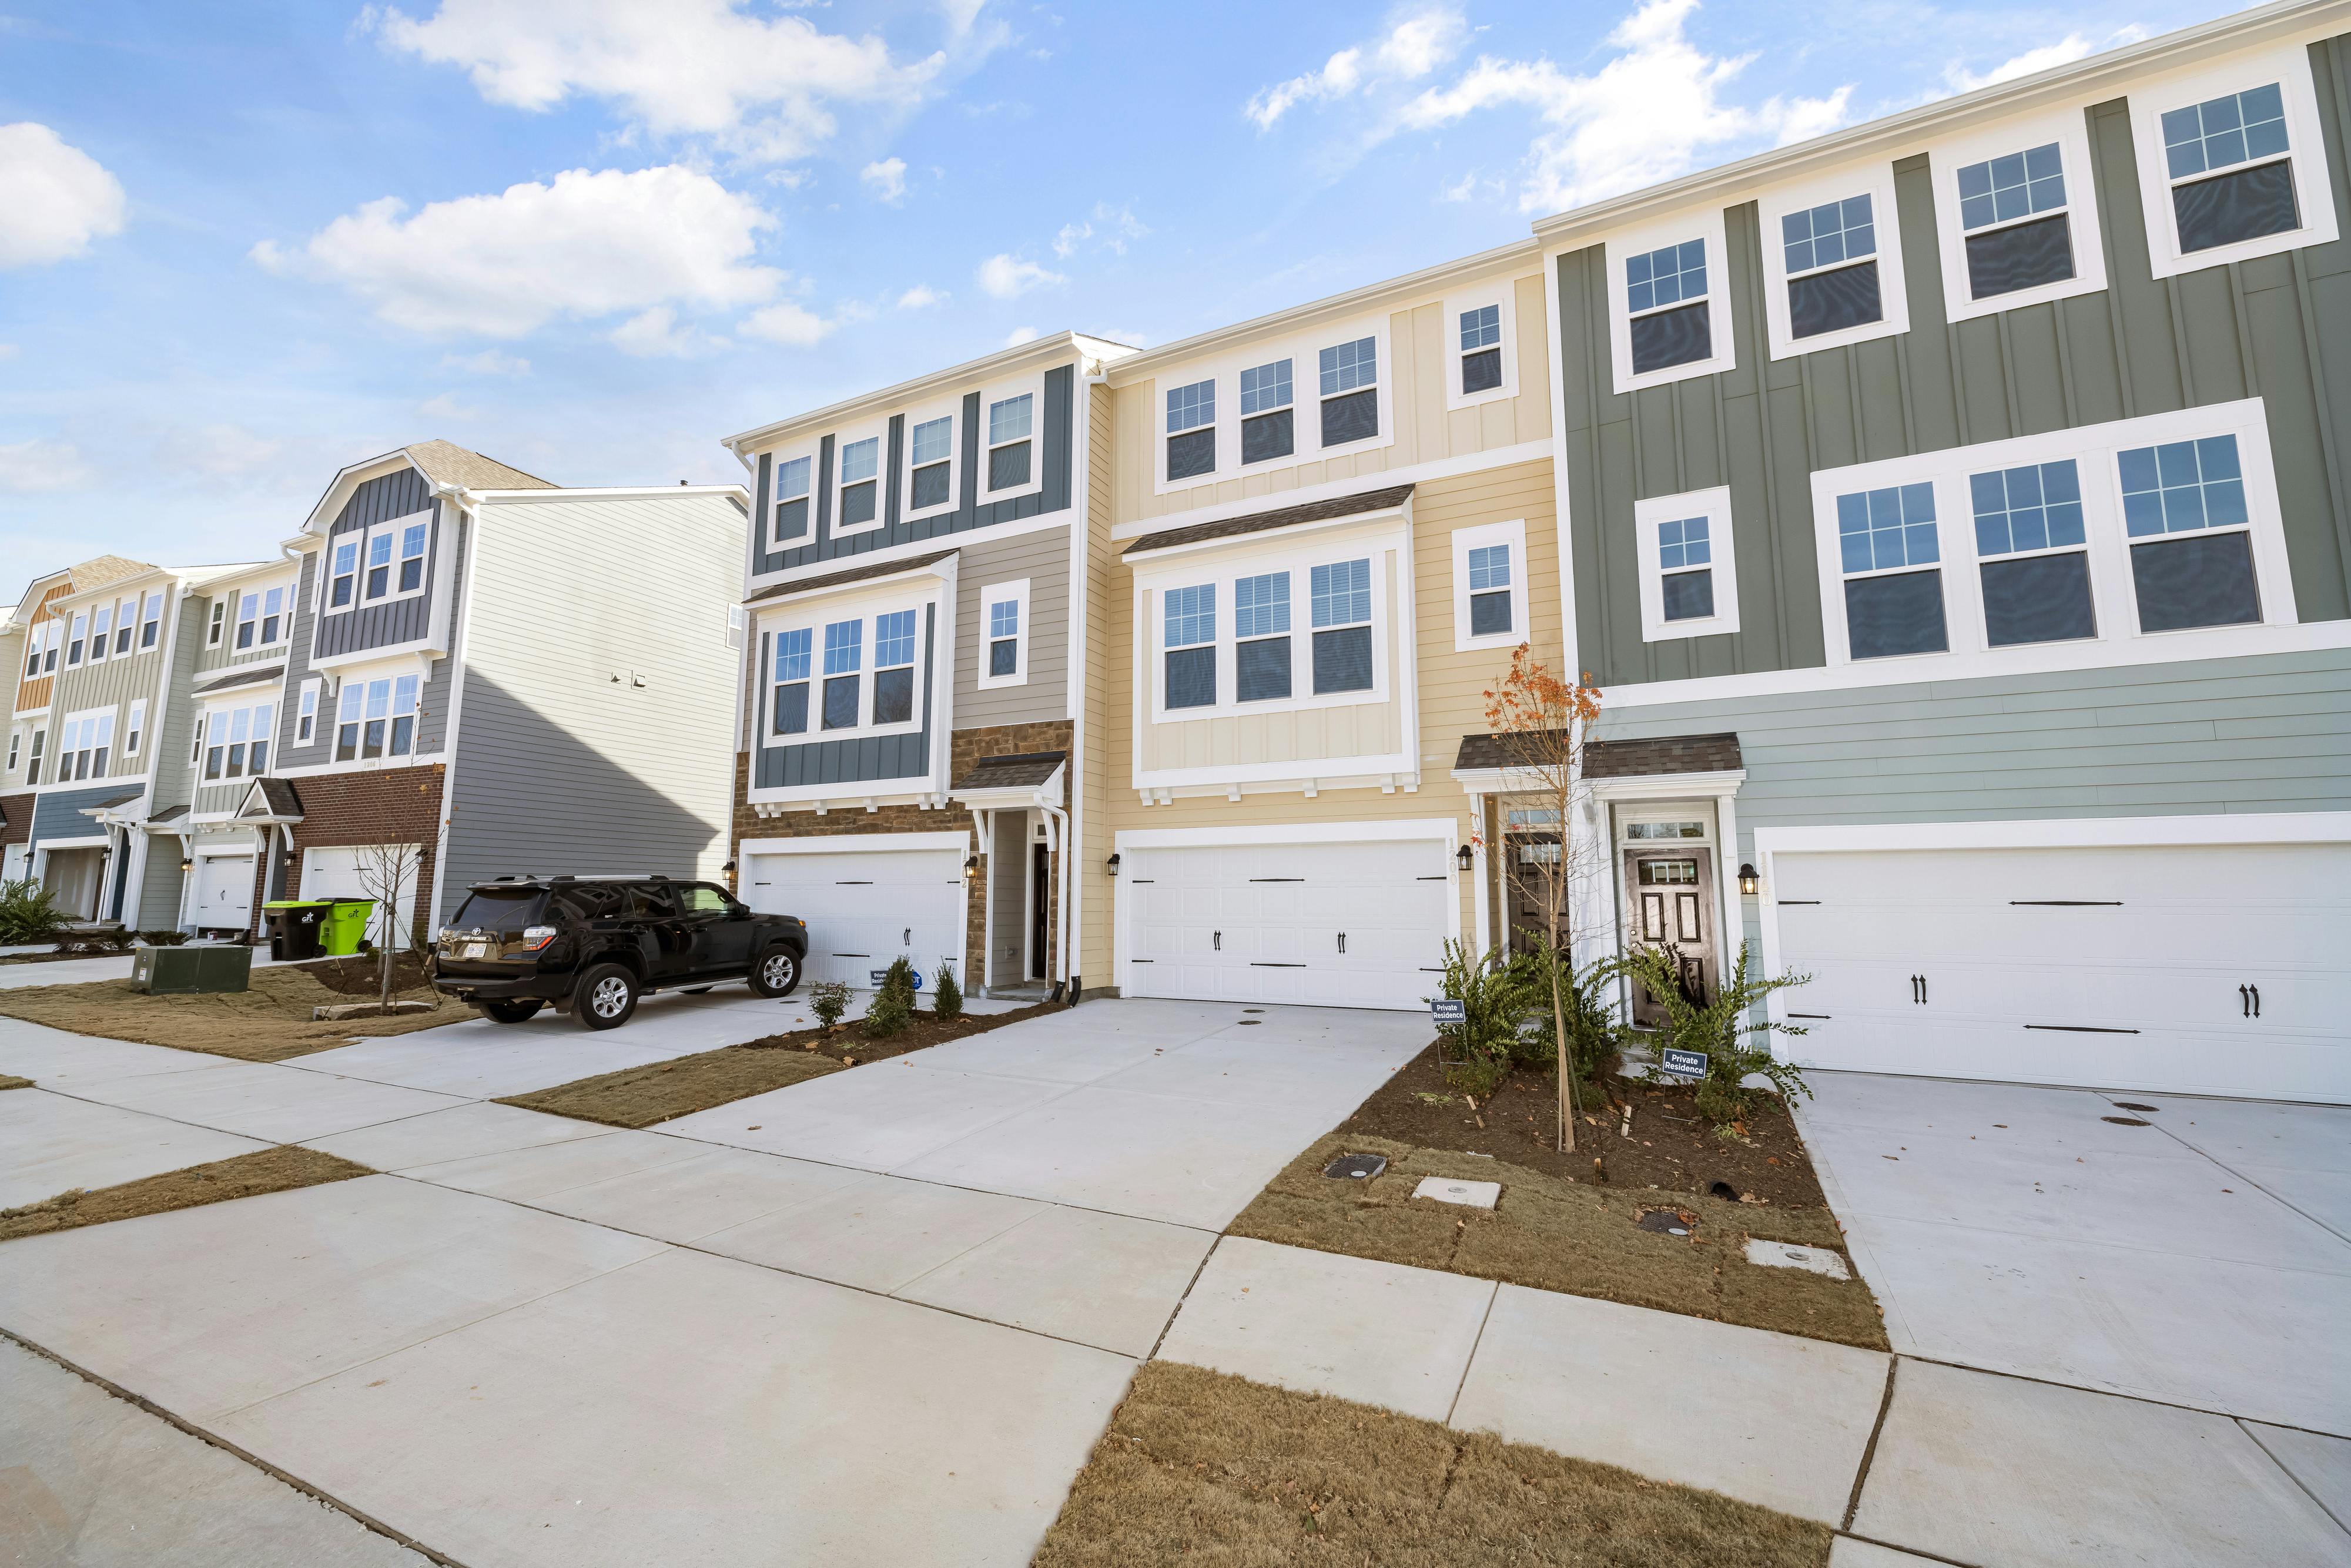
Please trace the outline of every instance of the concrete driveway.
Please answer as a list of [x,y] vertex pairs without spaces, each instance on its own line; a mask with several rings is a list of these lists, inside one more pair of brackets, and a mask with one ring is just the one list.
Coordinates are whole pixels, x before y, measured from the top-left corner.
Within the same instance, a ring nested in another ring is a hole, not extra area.
[[1877,1293],[1896,1353],[2326,1433],[2351,1436],[2351,1108],[2182,1098],[1848,1073],[1816,1073],[1798,1117],[1832,1204],[1847,1227],[1855,1261]]

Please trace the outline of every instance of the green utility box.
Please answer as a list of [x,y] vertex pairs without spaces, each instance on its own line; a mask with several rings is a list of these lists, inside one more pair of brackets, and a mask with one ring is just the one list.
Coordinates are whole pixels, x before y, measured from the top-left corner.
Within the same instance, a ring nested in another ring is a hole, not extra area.
[[244,946],[190,945],[141,947],[135,955],[132,990],[155,995],[242,992],[247,989],[253,949]]
[[367,899],[335,899],[320,923],[321,948],[325,955],[333,956],[350,956],[369,950],[367,934],[377,906],[375,901]]

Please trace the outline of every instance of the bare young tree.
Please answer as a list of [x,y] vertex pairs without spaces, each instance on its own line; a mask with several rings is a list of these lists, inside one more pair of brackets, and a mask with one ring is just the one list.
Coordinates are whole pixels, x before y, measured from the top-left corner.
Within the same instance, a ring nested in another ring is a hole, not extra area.
[[[1573,983],[1573,946],[1570,920],[1578,893],[1599,869],[1589,845],[1580,845],[1573,828],[1587,795],[1582,776],[1582,753],[1599,710],[1599,691],[1587,681],[1569,681],[1544,666],[1522,643],[1499,684],[1485,693],[1487,725],[1500,754],[1505,830],[1499,848],[1507,887],[1515,894],[1506,914],[1505,928],[1517,929],[1520,904],[1532,909],[1548,967],[1558,1072],[1557,1141],[1561,1152],[1573,1152],[1580,1105],[1563,988]],[[1539,831],[1523,834],[1516,854],[1507,827],[1513,808],[1526,813],[1527,823],[1555,828],[1555,841]]]
[[395,988],[395,973],[399,954],[417,944],[412,911],[403,906],[403,894],[413,899],[422,859],[421,846],[413,842],[375,841],[355,847],[355,873],[363,895],[377,902],[377,913],[374,927],[380,957],[380,1002],[383,1012],[390,1013]]

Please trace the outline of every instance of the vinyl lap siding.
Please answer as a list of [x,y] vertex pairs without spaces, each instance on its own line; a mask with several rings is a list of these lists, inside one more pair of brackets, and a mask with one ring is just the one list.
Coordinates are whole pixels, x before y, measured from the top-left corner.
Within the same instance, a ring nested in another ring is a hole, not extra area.
[[[955,660],[955,727],[961,729],[1062,718],[1068,716],[1069,591],[1070,534],[1068,528],[1056,528],[963,550],[957,567],[959,637]],[[1028,676],[1022,685],[980,689],[977,684],[987,655],[988,631],[983,589],[1023,579],[1029,581],[1027,635]]]

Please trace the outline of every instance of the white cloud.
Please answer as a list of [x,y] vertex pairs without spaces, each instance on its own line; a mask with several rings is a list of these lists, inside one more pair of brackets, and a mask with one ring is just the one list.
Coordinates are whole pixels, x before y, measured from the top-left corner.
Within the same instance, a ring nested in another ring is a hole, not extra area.
[[1066,283],[1066,276],[1052,272],[1036,263],[1019,259],[1008,254],[999,254],[987,259],[978,268],[977,276],[979,286],[990,296],[1002,299],[1013,298],[1040,287]]
[[1469,31],[1459,12],[1449,6],[1426,8],[1405,14],[1376,39],[1333,53],[1321,68],[1258,91],[1244,107],[1242,113],[1262,131],[1270,130],[1289,110],[1301,103],[1347,98],[1372,83],[1418,80],[1453,59]]
[[1727,102],[1723,96],[1753,57],[1710,57],[1689,40],[1684,27],[1698,0],[1647,0],[1605,40],[1616,53],[1589,76],[1565,74],[1545,58],[1525,61],[1482,57],[1452,85],[1425,90],[1400,109],[1388,131],[1438,129],[1480,110],[1510,107],[1531,110],[1546,128],[1530,146],[1519,199],[1522,211],[1554,212],[1670,179],[1689,170],[1705,152],[1736,142],[1789,142],[1822,133],[1845,120],[1852,89],[1844,86],[1823,99],[1771,99],[1750,108]]
[[1134,217],[1130,204],[1113,207],[1107,203],[1097,202],[1089,219],[1065,225],[1057,234],[1051,246],[1057,257],[1066,258],[1088,242],[1099,239],[1101,248],[1123,256],[1130,242],[1147,236],[1152,231]]
[[788,347],[811,348],[837,329],[838,320],[828,320],[790,301],[783,301],[764,308],[737,324],[740,333]]
[[860,177],[879,201],[893,204],[901,200],[905,193],[905,176],[907,166],[904,159],[894,157],[870,163],[860,172]]
[[92,466],[84,461],[77,447],[68,443],[37,439],[12,444],[0,444],[0,491],[23,494],[78,488],[92,483],[97,476]]
[[146,434],[141,439],[162,469],[213,482],[240,482],[270,469],[287,447],[280,439],[261,436],[242,426],[223,423],[198,426],[171,426]]
[[2056,42],[2021,53],[1980,74],[1969,71],[1961,62],[1954,62],[1946,68],[1945,78],[1952,93],[1964,93],[2067,64],[2095,52],[2137,41],[2147,36],[2147,30],[2136,24],[2121,28],[2102,42],[2074,31]]
[[916,285],[905,290],[896,301],[897,308],[903,309],[919,309],[943,303],[950,298],[946,292],[935,289],[926,285]]
[[431,204],[409,217],[398,199],[384,197],[335,221],[294,251],[263,241],[252,257],[267,269],[334,281],[371,302],[387,322],[423,332],[466,331],[496,338],[518,338],[559,316],[594,318],[673,302],[722,308],[758,303],[773,296],[785,275],[750,262],[757,234],[776,222],[758,204],[688,168],[671,165],[630,172],[570,170],[548,183],[517,183],[502,193]]
[[430,419],[460,422],[470,421],[478,417],[481,412],[480,408],[460,404],[455,392],[446,392],[425,401],[419,405],[419,413]]
[[644,358],[694,358],[730,346],[726,339],[711,336],[691,322],[680,324],[675,308],[664,305],[651,308],[628,319],[608,336],[614,346],[632,356]]
[[0,126],[0,267],[49,264],[85,253],[93,238],[119,234],[125,225],[126,201],[120,183],[97,161],[65,141],[48,126],[28,121]]
[[529,360],[492,349],[471,356],[447,355],[442,360],[442,369],[463,371],[475,375],[521,378],[532,373]]
[[778,161],[799,157],[829,140],[837,129],[831,104],[909,108],[921,99],[946,65],[943,52],[914,60],[894,60],[883,39],[825,33],[802,16],[756,16],[739,0],[673,0],[653,6],[637,0],[570,0],[558,7],[534,0],[444,0],[433,16],[420,21],[394,8],[360,14],[389,47],[465,71],[487,101],[532,111],[549,111],[576,93],[609,100],[633,123],[658,137],[699,136],[743,157]]
[[1024,326],[1016,329],[1007,335],[1003,346],[1007,348],[1018,347],[1035,340],[1041,335],[1034,327]]

